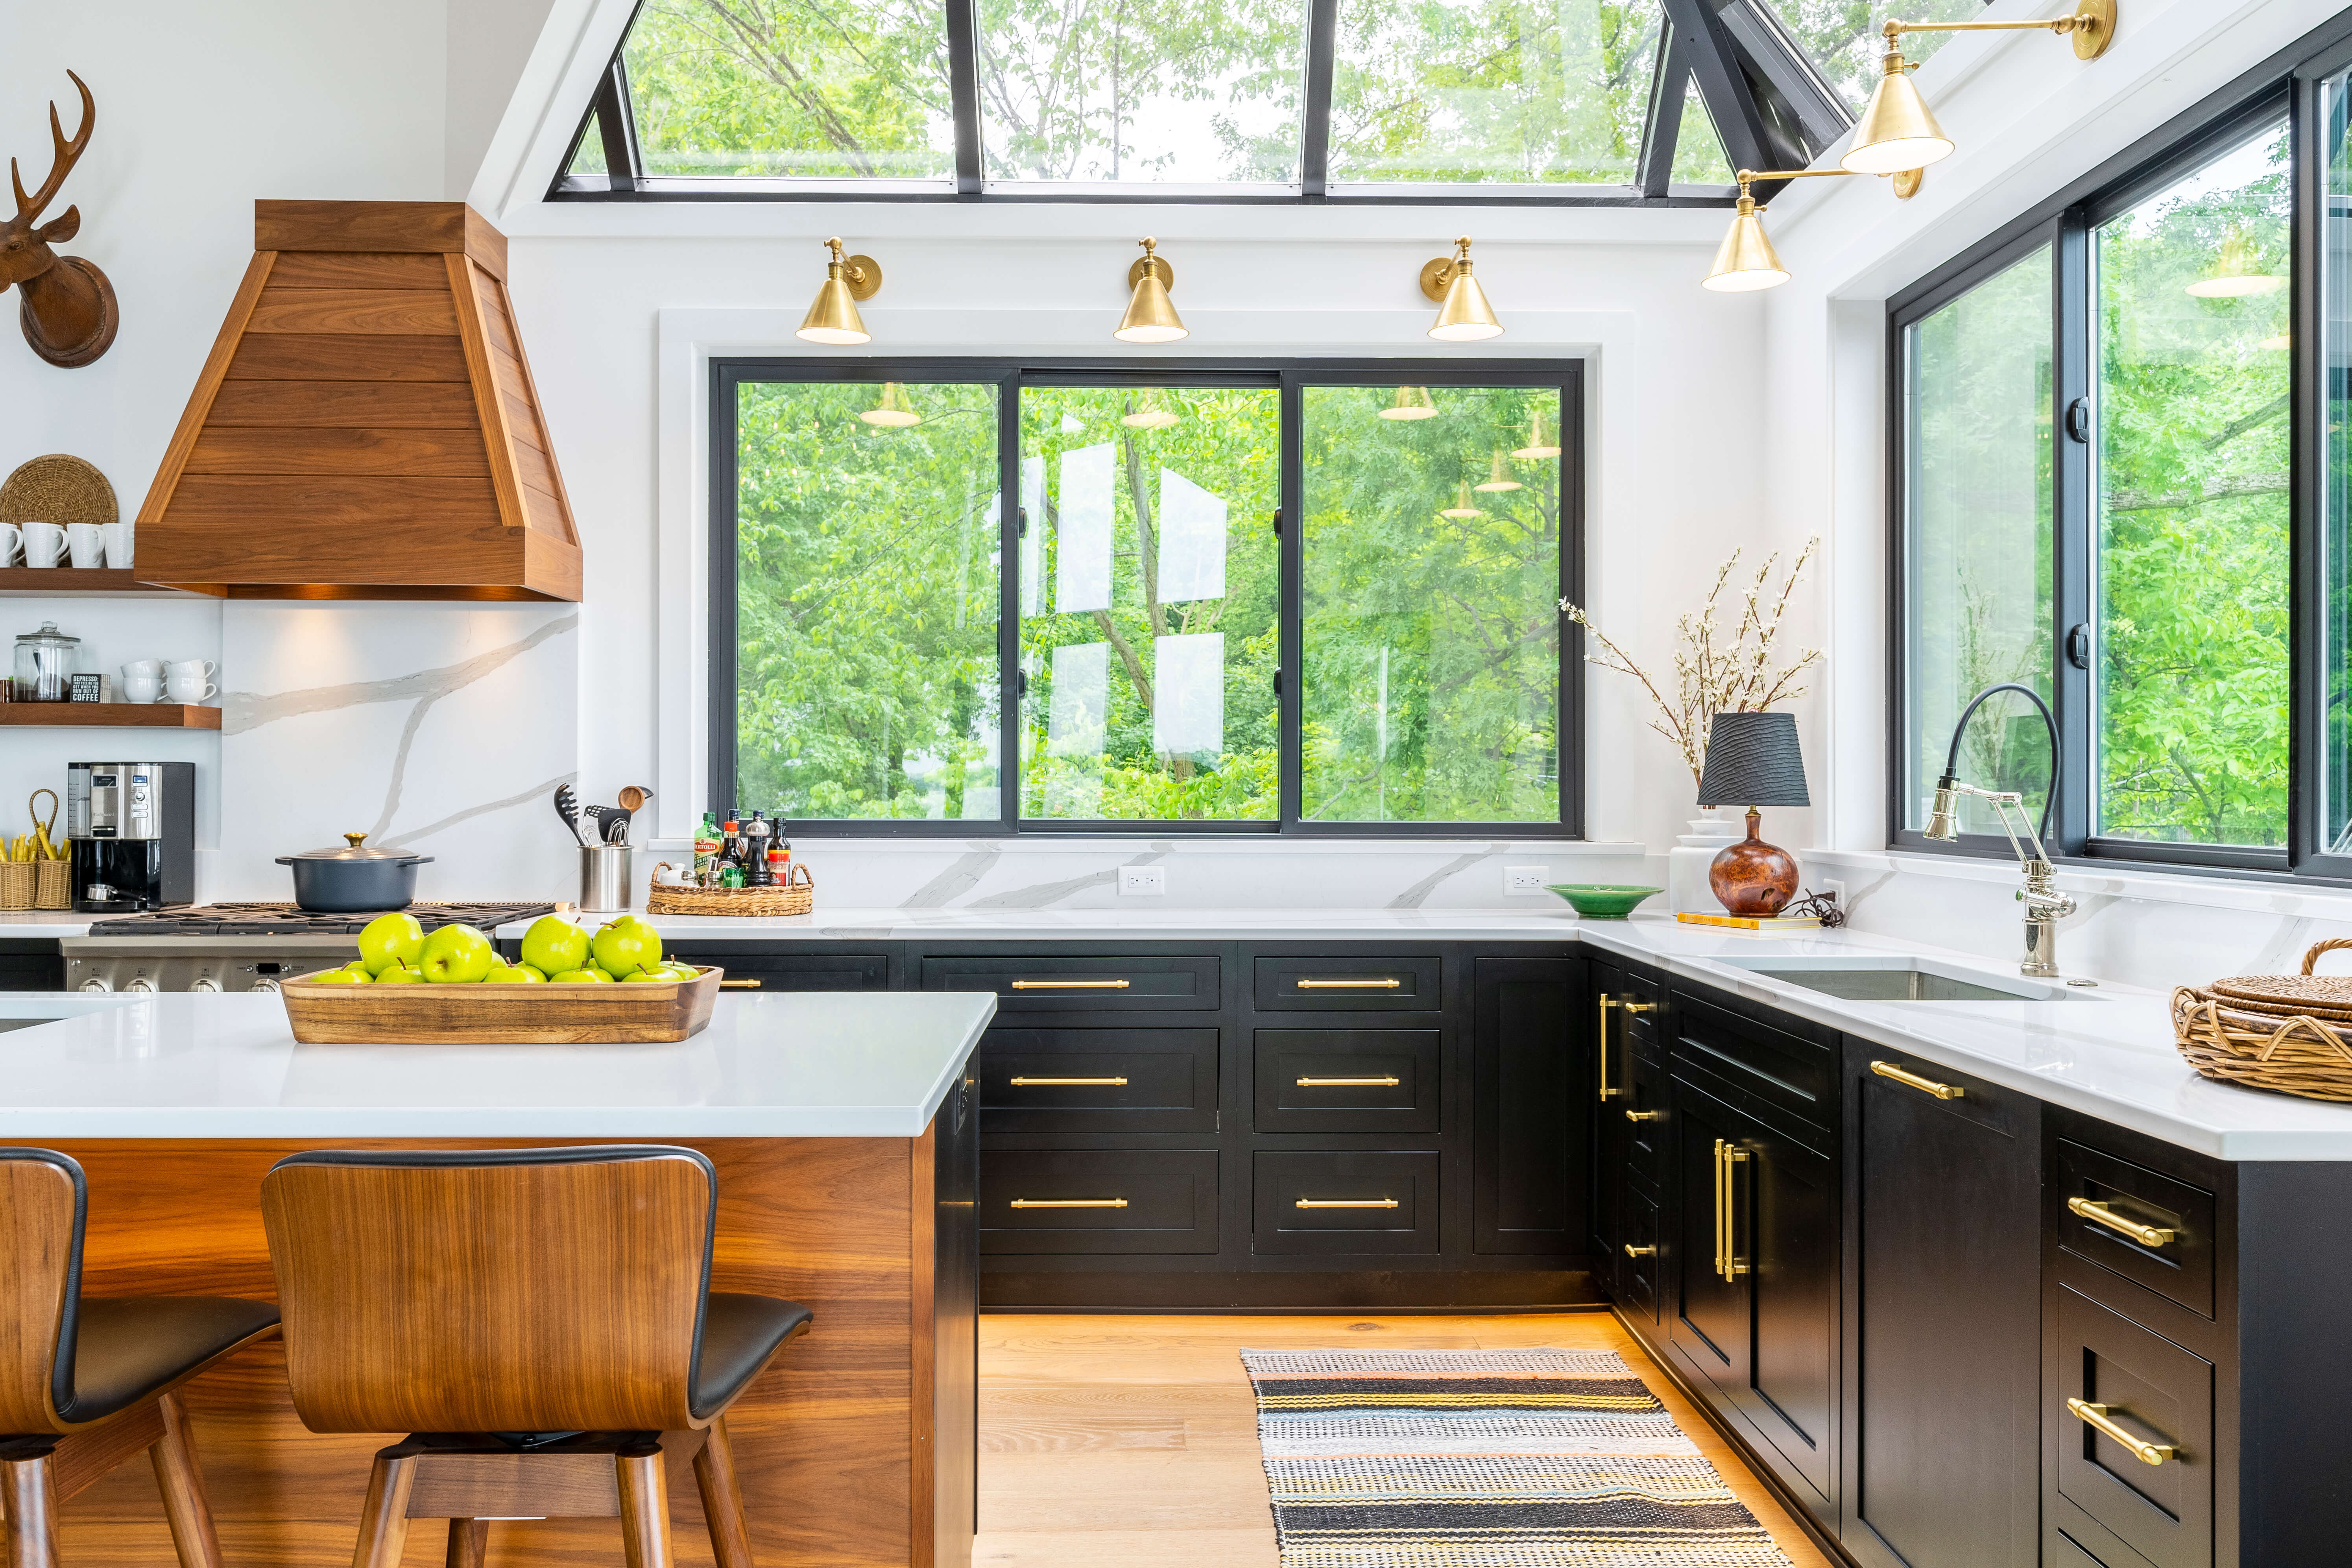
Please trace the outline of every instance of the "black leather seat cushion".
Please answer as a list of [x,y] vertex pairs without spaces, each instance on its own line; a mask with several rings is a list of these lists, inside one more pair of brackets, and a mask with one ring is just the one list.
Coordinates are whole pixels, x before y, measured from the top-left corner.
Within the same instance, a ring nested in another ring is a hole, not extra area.
[[697,1380],[690,1399],[691,1413],[698,1419],[724,1412],[787,1339],[807,1328],[814,1319],[811,1310],[800,1303],[756,1295],[712,1292],[707,1299]]
[[76,1424],[97,1420],[127,1408],[279,1321],[279,1310],[274,1304],[230,1298],[194,1297],[85,1298],[79,1302],[72,1403],[58,1414]]

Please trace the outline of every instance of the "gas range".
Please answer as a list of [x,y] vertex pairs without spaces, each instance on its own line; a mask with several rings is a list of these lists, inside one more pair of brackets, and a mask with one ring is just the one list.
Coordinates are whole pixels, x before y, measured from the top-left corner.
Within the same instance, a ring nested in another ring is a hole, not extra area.
[[[96,921],[86,936],[60,941],[68,989],[99,992],[275,992],[279,977],[334,966],[357,955],[357,934],[381,911],[352,914],[308,911],[286,903],[226,903],[170,908]],[[553,911],[552,903],[419,902],[407,907],[427,931],[459,921],[490,931],[502,923],[530,920]]]

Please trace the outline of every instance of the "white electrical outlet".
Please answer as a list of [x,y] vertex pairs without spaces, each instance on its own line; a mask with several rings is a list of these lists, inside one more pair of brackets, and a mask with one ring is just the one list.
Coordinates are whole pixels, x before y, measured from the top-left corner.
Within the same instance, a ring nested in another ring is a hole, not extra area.
[[1546,892],[1549,875],[1548,866],[1520,866],[1505,868],[1505,890],[1507,896],[1538,896]]
[[1122,896],[1165,896],[1165,867],[1158,865],[1121,867],[1119,872],[1119,891]]
[[1814,888],[1814,891],[1829,894],[1833,898],[1842,910],[1846,907],[1846,885],[1843,880],[1824,879]]

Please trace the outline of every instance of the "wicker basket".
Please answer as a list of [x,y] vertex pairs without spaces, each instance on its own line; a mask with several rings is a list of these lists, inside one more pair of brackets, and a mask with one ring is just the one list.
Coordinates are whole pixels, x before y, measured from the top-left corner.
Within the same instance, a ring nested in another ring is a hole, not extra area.
[[675,868],[665,863],[656,867],[646,906],[648,914],[775,918],[811,913],[814,906],[813,881],[804,864],[792,865],[786,883],[743,889],[707,888],[665,884],[658,879],[663,871]]
[[2352,1102],[2352,978],[2314,976],[2311,971],[2323,952],[2352,946],[2352,940],[2336,939],[2316,943],[2305,955],[2302,975],[2240,977],[2208,987],[2180,987],[2173,993],[2171,1007],[2178,1048],[2197,1072],[2210,1079],[2313,1099]]
[[0,861],[0,910],[24,910],[34,907],[37,870],[40,863],[26,861]]
[[52,859],[30,863],[36,876],[31,907],[37,910],[61,910],[71,908],[70,883],[70,861],[63,859]]

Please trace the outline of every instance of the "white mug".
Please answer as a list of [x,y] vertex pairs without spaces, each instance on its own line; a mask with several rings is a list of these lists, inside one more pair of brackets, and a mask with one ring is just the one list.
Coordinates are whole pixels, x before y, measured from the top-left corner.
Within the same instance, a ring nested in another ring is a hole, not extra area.
[[127,569],[132,564],[134,524],[127,521],[100,526],[103,537],[106,565],[115,569]]
[[68,544],[70,563],[76,569],[96,569],[104,564],[104,537],[99,524],[79,522],[65,526]]
[[165,674],[175,681],[183,679],[207,679],[216,673],[218,666],[214,662],[201,659],[171,661],[164,666]]
[[133,674],[126,668],[121,688],[123,700],[131,703],[152,703],[159,700],[163,693],[164,683],[159,676]]
[[66,531],[60,525],[40,521],[27,521],[21,525],[26,566],[37,568],[56,567],[64,552]]
[[206,701],[217,694],[217,686],[201,677],[173,675],[165,683],[165,690],[174,703],[192,704]]
[[13,564],[21,549],[22,531],[14,523],[0,523],[0,568]]
[[163,675],[164,664],[161,659],[150,658],[128,662],[121,667],[123,675],[128,679],[146,678],[160,681]]

